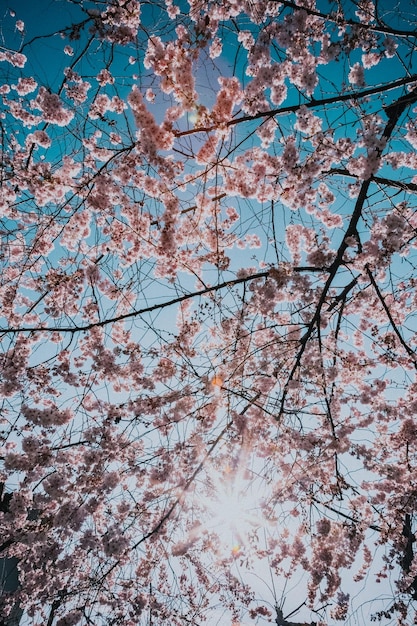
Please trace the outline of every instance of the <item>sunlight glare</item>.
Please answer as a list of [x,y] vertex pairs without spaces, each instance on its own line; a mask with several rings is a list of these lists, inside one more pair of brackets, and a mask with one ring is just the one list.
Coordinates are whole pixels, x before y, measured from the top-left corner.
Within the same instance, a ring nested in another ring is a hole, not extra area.
[[236,470],[227,464],[220,473],[213,468],[211,473],[207,480],[209,488],[204,504],[205,516],[203,523],[207,530],[215,532],[219,539],[219,547],[226,553],[236,556],[248,548],[250,535],[266,522],[261,517],[261,500],[258,492],[255,488],[248,472],[240,468]]

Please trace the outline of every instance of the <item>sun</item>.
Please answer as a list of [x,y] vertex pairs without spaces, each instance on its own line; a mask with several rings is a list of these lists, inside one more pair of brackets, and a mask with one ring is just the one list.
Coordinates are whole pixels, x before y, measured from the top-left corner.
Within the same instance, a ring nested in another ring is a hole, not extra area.
[[252,448],[242,445],[237,449],[223,448],[216,457],[207,458],[201,465],[192,483],[193,489],[188,489],[184,492],[183,505],[186,515],[179,535],[174,537],[173,554],[179,556],[202,550],[220,561],[245,557],[255,557],[259,547],[259,532],[268,534],[276,522],[275,516],[271,516],[271,482],[265,478],[265,467],[262,459],[257,457]]
[[206,531],[213,533],[218,537],[218,550],[227,555],[236,556],[249,549],[250,539],[256,530],[267,523],[262,514],[262,498],[257,483],[256,476],[246,468],[246,464],[242,462],[233,464],[226,463],[222,466],[216,467],[212,464],[206,468],[206,474],[204,478],[204,491],[200,494],[202,514],[201,524]]

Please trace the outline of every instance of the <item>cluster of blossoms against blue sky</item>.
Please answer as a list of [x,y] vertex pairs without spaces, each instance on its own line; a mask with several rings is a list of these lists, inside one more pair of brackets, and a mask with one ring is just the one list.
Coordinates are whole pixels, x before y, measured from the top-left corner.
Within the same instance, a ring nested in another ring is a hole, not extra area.
[[19,586],[0,598],[4,616],[20,607],[25,621],[36,626],[186,624],[264,624],[289,620],[323,625],[368,623],[373,617],[386,626],[412,624],[417,587],[414,535],[417,495],[416,308],[417,75],[415,67],[416,12],[411,2],[303,0],[119,2],[22,0],[3,9],[0,54],[0,131],[1,149],[0,242],[1,550],[9,565],[17,568]]

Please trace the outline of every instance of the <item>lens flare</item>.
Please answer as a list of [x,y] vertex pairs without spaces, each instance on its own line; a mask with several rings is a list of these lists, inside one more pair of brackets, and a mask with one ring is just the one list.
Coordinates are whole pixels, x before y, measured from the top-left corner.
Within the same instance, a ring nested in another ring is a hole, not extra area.
[[207,474],[205,483],[206,493],[203,504],[205,518],[201,520],[204,527],[218,536],[219,546],[224,552],[236,557],[248,549],[251,535],[260,527],[266,525],[262,515],[262,502],[259,492],[256,488],[256,482],[250,472],[240,464],[236,467],[227,464],[220,471],[212,466]]

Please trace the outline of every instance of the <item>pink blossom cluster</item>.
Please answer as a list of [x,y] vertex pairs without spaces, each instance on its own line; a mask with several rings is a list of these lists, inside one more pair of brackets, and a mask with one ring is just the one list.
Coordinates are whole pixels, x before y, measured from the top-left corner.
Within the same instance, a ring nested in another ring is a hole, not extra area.
[[380,62],[382,58],[382,54],[381,53],[371,52],[367,52],[366,54],[362,55],[362,59],[363,67],[366,69],[368,69],[375,66]]
[[321,131],[323,122],[321,118],[316,115],[303,104],[297,111],[296,115],[297,119],[294,128],[304,133],[309,135],[313,135]]
[[141,150],[146,154],[154,158],[158,150],[167,150],[172,146],[173,136],[169,129],[156,123],[155,118],[145,105],[142,95],[135,85],[128,96],[128,102],[132,110],[138,130],[137,133]]
[[60,409],[56,404],[49,402],[45,408],[40,408],[30,407],[26,405],[22,405],[21,410],[22,414],[26,419],[35,424],[41,425],[47,428],[53,426],[65,424],[73,419],[73,412],[69,409]]
[[27,58],[24,54],[7,50],[5,51],[0,51],[0,62],[5,61],[9,63],[13,66],[20,68],[24,68],[27,60]]
[[365,86],[364,70],[364,66],[357,62],[351,67],[348,77],[349,82],[354,86],[363,87]]
[[[414,147],[412,148],[417,148],[417,122],[414,120],[410,120],[412,121],[407,122],[406,126],[407,132],[405,136],[405,139]],[[415,113],[416,111],[414,108],[413,112]]]
[[37,130],[32,133],[28,134],[25,140],[26,145],[31,146],[29,145],[35,144],[40,146],[44,148],[48,148],[51,144],[51,139],[45,131],[41,130]]
[[300,64],[292,64],[289,75],[291,82],[305,92],[308,96],[312,96],[318,83],[318,78],[316,70],[317,64],[316,58],[312,54],[308,54]]
[[375,8],[373,0],[361,0],[358,3],[358,8],[355,13],[361,22],[365,24],[370,24],[375,18]]
[[109,148],[101,146],[102,142],[103,133],[101,130],[97,130],[89,137],[82,140],[83,145],[88,151],[85,157],[83,165],[86,169],[88,168],[94,171],[96,167],[96,162],[107,162],[112,156],[112,152]]
[[91,87],[90,83],[86,81],[81,81],[74,85],[65,85],[66,96],[71,100],[77,105],[84,103],[87,99],[88,95],[88,92]]
[[210,58],[214,59],[220,56],[222,52],[223,46],[220,38],[219,37],[215,37],[212,42],[209,49],[209,54]]
[[[26,342],[20,339],[11,350],[4,351],[1,357],[2,377],[2,381],[0,387],[2,395],[9,397],[13,396],[21,387],[21,383],[27,367],[30,354],[30,345]],[[8,293],[6,289],[6,312],[7,310],[7,299]]]
[[172,20],[173,20],[177,17],[180,12],[180,7],[175,4],[173,0],[165,0],[165,5],[168,17]]
[[[49,163],[42,161],[34,164],[30,169],[27,183],[27,187],[33,195],[38,205],[42,207],[53,201],[58,201],[64,198],[68,192],[72,191],[74,186],[74,179],[80,168],[70,157],[65,157],[60,168],[52,171]],[[38,145],[44,148],[48,148],[51,143],[50,138],[45,131],[36,131],[27,136],[27,143],[30,150],[34,145]]]
[[188,34],[185,28],[181,25],[176,27],[177,41],[173,42],[164,43],[160,37],[153,36],[148,40],[147,50],[144,61],[144,65],[146,69],[152,69],[155,75],[161,77],[160,87],[163,92],[168,94],[173,93],[176,100],[180,104],[184,111],[191,111],[198,98],[195,89],[195,83],[193,73],[193,60],[194,52],[190,47]]
[[103,538],[103,548],[104,552],[107,557],[115,557],[120,559],[127,549],[129,545],[129,541],[127,537],[123,534],[120,528],[116,525],[112,527],[109,527],[105,534]]
[[307,7],[305,9],[300,7],[300,10],[287,13],[282,21],[276,21],[272,31],[279,45],[286,49],[290,59],[298,63],[309,57],[310,53],[309,49],[311,44],[317,42],[322,42],[324,36],[326,39],[325,23],[319,16],[309,13]]
[[98,94],[91,105],[89,110],[88,115],[90,119],[96,119],[103,118],[108,111],[113,111],[114,107],[111,98],[106,94]]
[[218,80],[221,87],[217,94],[217,98],[210,115],[215,125],[219,125],[230,120],[231,118],[234,107],[241,102],[242,97],[242,93],[239,82],[235,77],[231,78],[221,77]]
[[364,180],[368,179],[378,171],[381,163],[381,154],[385,147],[386,141],[381,132],[382,128],[381,118],[378,116],[369,116],[364,122],[363,128],[358,131],[359,140],[358,145],[366,149],[366,155],[360,155],[349,160],[348,167],[349,171]]
[[396,252],[405,251],[411,234],[410,230],[411,226],[400,211],[388,215],[381,220],[376,220],[371,229],[371,235],[368,241],[364,242],[362,248],[362,252],[357,258],[355,262],[358,267],[364,264],[364,258],[371,268],[385,268],[389,263],[392,255]]
[[70,123],[74,116],[74,112],[64,108],[62,102],[57,94],[51,92],[44,87],[40,87],[36,99],[31,102],[32,107],[41,111],[44,121],[55,124],[59,126],[66,126]]
[[107,84],[114,84],[115,80],[111,73],[107,68],[103,68],[96,76],[96,80],[99,82],[100,86],[104,86]]
[[16,89],[17,93],[21,96],[28,95],[26,94],[31,93],[37,89],[38,84],[33,77],[20,77],[18,81],[17,85],[12,85],[12,88]]
[[196,155],[196,163],[201,164],[209,163],[214,161],[216,156],[216,149],[219,143],[220,138],[213,133],[199,150]]
[[383,42],[384,48],[384,53],[387,58],[391,58],[394,57],[396,50],[398,47],[398,45],[393,38],[390,37],[386,37]]
[[41,123],[42,119],[41,117],[33,114],[28,109],[23,106],[21,102],[14,100],[9,100],[4,98],[3,102],[8,108],[10,112],[14,119],[19,120],[23,122],[24,127],[31,128]]
[[[91,232],[91,213],[87,208],[76,212],[68,219],[62,234],[62,241],[66,248],[71,251],[76,250],[84,238],[88,238]],[[63,295],[65,297],[65,290]]]
[[278,128],[276,120],[271,118],[263,122],[256,132],[257,136],[261,139],[261,147],[266,149],[274,142],[276,134],[277,128]]
[[96,27],[100,35],[110,42],[125,45],[134,41],[139,29],[141,8],[139,0],[122,0],[118,2],[110,2],[104,11],[95,16]]

